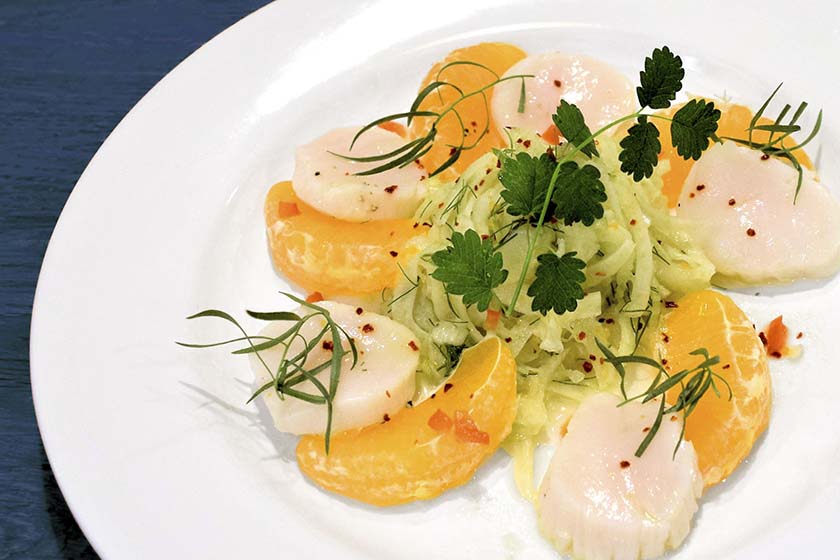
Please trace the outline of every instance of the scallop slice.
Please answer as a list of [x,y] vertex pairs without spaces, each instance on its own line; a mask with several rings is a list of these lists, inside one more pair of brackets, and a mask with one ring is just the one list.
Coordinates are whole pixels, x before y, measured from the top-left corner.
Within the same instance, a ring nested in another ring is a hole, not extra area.
[[781,283],[803,278],[818,278],[832,276],[840,266],[840,205],[825,186],[820,183],[812,172],[806,171],[800,192],[794,203],[798,174],[791,166],[776,158],[764,159],[761,152],[729,142],[712,146],[693,167],[685,181],[676,214],[693,222],[697,239],[720,275],[751,284]]
[[572,417],[566,434],[559,444],[540,489],[537,504],[541,531],[562,552],[569,552],[576,558],[591,560],[632,560],[657,557],[668,549],[677,547],[686,537],[703,488],[703,482],[697,464],[697,458],[691,443],[683,442],[674,456],[674,449],[679,437],[681,422],[675,417],[667,417],[641,458],[633,455],[658,413],[659,404],[655,400],[648,403],[632,402],[618,408],[621,400],[612,394],[600,393],[586,399]]
[[366,157],[386,154],[404,145],[405,141],[400,135],[377,126],[365,132],[350,150],[351,143],[359,128],[337,128],[297,149],[293,179],[293,188],[298,197],[309,205],[323,213],[346,221],[357,222],[376,220],[402,219],[411,217],[427,193],[424,182],[425,172],[419,163],[411,162],[404,167],[397,167],[370,176],[360,176],[355,174],[382,165],[382,161],[369,163],[355,162],[340,157],[336,154]]
[[578,106],[584,116],[586,122],[592,131],[618,118],[633,112],[636,104],[632,85],[628,79],[608,64],[587,56],[556,53],[544,53],[530,56],[518,62],[506,72],[504,76],[521,75],[535,75],[525,81],[526,91],[524,112],[518,112],[521,92],[521,80],[508,80],[495,86],[492,98],[492,110],[495,123],[500,130],[506,127],[526,129],[541,134],[552,124],[552,117],[561,99]]
[[[343,357],[339,383],[334,402],[332,432],[362,427],[380,422],[402,410],[413,396],[415,389],[415,374],[419,359],[419,344],[411,331],[402,325],[384,316],[348,305],[326,301],[317,304],[329,311],[334,322],[344,329],[355,342],[359,358],[355,368],[351,369],[352,357],[348,354]],[[287,396],[282,400],[274,390],[266,390],[262,394],[278,430],[295,434],[323,434],[326,428],[327,412],[325,405],[311,403]],[[303,339],[311,341],[318,335],[326,323],[322,316],[315,316],[303,324],[299,336],[290,344],[288,356],[293,356],[305,346]],[[327,334],[308,355],[305,367],[312,368],[330,359],[332,355],[331,337]],[[259,353],[268,366],[275,373],[284,353],[282,345]],[[251,364],[260,386],[272,379],[262,364],[252,353]],[[289,322],[275,322],[266,327],[261,335],[269,337],[277,337],[291,326]],[[295,386],[298,390],[313,394],[321,394],[311,382],[307,381]],[[317,374],[316,378],[328,388],[330,371],[328,369]],[[311,309],[301,307],[295,312],[302,317],[311,313]]]

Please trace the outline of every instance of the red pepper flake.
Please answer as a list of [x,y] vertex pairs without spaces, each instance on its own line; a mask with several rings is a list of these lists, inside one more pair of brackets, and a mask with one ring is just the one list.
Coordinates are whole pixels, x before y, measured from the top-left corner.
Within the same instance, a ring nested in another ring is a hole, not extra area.
[[389,422],[390,421],[390,417],[387,413],[383,415],[383,423]]
[[374,331],[374,326],[369,323],[365,323],[367,324],[363,325],[362,330],[365,333],[369,333]]
[[504,339],[506,343],[510,343],[512,340],[512,338],[511,337],[507,337]]
[[776,358],[781,358],[786,351],[789,331],[788,327],[783,322],[783,317],[780,315],[771,321],[766,330],[766,341],[765,345],[769,355]]
[[582,331],[578,333],[578,339],[580,340],[584,340],[586,337],[586,333],[583,331]]
[[497,159],[496,166],[497,168],[501,168],[501,160],[499,159]]
[[453,384],[451,383],[446,383],[444,386],[444,393],[448,392],[451,388],[452,390]]
[[485,182],[484,178],[483,180],[482,178],[479,182],[478,186],[483,186]]
[[696,186],[696,189],[699,193],[699,191],[703,191],[706,188],[705,185],[701,184]]
[[594,361],[597,359],[595,355],[591,354],[589,356],[589,360]]
[[308,295],[305,300],[308,303],[316,303],[322,301],[323,301],[324,297],[323,296],[320,292],[316,291]]
[[[486,168],[485,175],[489,175],[490,174],[492,170],[488,168],[487,170]],[[483,184],[483,181],[482,182]]]
[[753,237],[756,235],[756,231],[752,228],[748,228],[746,232],[747,236],[752,237]]
[[296,203],[292,202],[287,202],[281,201],[278,205],[278,216],[281,218],[287,218],[295,216],[301,214],[299,208]]
[[667,334],[663,333],[662,336],[663,341],[664,343],[668,343],[670,342],[670,338]]
[[621,469],[625,469],[629,467],[631,465],[629,461],[623,460],[619,463]]
[[436,431],[445,432],[451,428],[453,424],[452,418],[441,409],[437,409],[435,413],[429,418],[428,423],[429,427]]
[[409,347],[414,351],[419,351],[419,348],[415,341],[411,340],[408,344]]
[[362,307],[357,307],[355,311],[357,315],[359,315],[363,314],[364,311]]
[[457,152],[457,148],[456,147],[452,147],[449,152],[450,157],[451,156],[453,155]]
[[518,138],[516,142],[516,143],[521,144],[523,143],[523,139],[522,138]]
[[799,332],[796,336],[796,339],[800,339],[803,338],[804,334],[803,332]]
[[760,334],[758,335],[762,343],[766,348],[768,344],[768,342],[767,338],[764,332],[763,331],[758,333]]
[[761,158],[760,159],[764,161],[768,160],[771,157],[767,154],[762,154]]
[[650,431],[650,427],[646,427],[642,429],[643,433],[645,433],[649,431]]
[[335,348],[332,341],[324,340],[322,343],[322,347],[324,350],[331,351]]
[[614,323],[614,319],[610,318],[607,318],[605,321],[606,324],[612,324]]
[[466,411],[456,409],[454,425],[456,439],[463,442],[478,443],[478,444],[487,445],[490,443],[490,437],[488,433],[480,430],[473,420]]
[[676,302],[670,301],[665,301],[664,304],[666,308],[678,308],[678,304]]
[[590,373],[593,369],[593,365],[588,361],[583,362],[583,369],[586,373]]
[[729,207],[730,206],[734,206],[736,205],[736,201],[734,198],[730,198],[728,202]]
[[631,226],[637,225],[635,224],[637,223],[636,219],[631,219],[631,221],[629,222]]
[[722,366],[722,369],[729,369],[731,366],[731,364],[724,364],[726,365]]
[[692,193],[689,193],[689,198],[693,199],[696,196],[694,192],[690,192]]
[[475,121],[471,121],[470,125],[473,127],[477,127],[477,124],[479,124]]
[[398,256],[398,252],[393,250],[389,251],[389,253],[392,257],[396,257]]
[[315,176],[319,176],[321,175],[320,171],[316,171],[314,174]]
[[391,398],[391,394],[389,390],[386,390],[385,393],[387,398]]
[[677,421],[677,417],[676,415],[672,415],[670,418],[671,421],[673,422]]
[[440,209],[444,207],[444,203],[442,201],[438,206],[439,210]]
[[525,140],[523,143],[523,144],[525,148],[529,148],[531,144],[531,141],[529,140]]
[[413,228],[418,228],[420,224],[416,222],[413,224]]
[[398,185],[390,185],[384,189],[385,191],[386,192],[390,194],[394,192],[398,187]]
[[555,79],[553,82],[553,83],[556,87],[561,88],[562,86],[562,82],[559,80]]
[[485,240],[489,238],[490,236],[487,234],[482,234],[481,237],[482,240]]
[[667,365],[668,363],[668,362],[667,358],[663,358],[661,361],[662,365]]

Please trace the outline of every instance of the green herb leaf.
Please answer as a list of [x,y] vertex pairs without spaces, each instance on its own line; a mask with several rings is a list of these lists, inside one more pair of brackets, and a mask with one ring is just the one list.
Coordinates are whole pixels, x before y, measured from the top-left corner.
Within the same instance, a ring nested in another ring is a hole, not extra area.
[[500,153],[501,167],[499,174],[499,180],[505,188],[501,192],[501,196],[508,204],[507,213],[514,216],[531,217],[540,213],[547,194],[552,175],[556,167],[556,162],[547,154],[535,157],[523,152],[519,152],[513,157]]
[[575,258],[576,253],[572,252],[559,257],[552,253],[542,254],[537,258],[538,264],[535,279],[529,288],[527,294],[533,298],[531,309],[545,315],[551,310],[558,314],[576,310],[578,301],[585,297],[581,284],[585,281],[585,276],[582,270],[585,266],[584,262],[579,259]]
[[699,159],[703,152],[709,145],[710,140],[716,133],[721,112],[715,108],[714,103],[694,98],[677,111],[673,118],[671,125],[672,142],[679,155],[686,159]]
[[[571,144],[580,148],[581,152],[590,157],[599,155],[592,138],[592,134],[585,122],[583,114],[577,106],[561,99],[560,104],[552,118],[553,121],[564,138]],[[587,140],[591,140],[588,144],[584,145]]]
[[552,197],[555,207],[555,216],[567,225],[580,222],[587,226],[603,216],[604,212],[602,203],[606,201],[607,197],[604,186],[600,179],[600,173],[597,168],[589,164],[579,167],[577,163],[570,161],[561,165]]
[[653,109],[661,109],[668,108],[678,92],[682,89],[682,80],[685,74],[680,57],[672,53],[668,47],[664,46],[660,49],[655,49],[650,57],[645,59],[645,70],[640,72],[640,85],[637,89],[637,96],[641,107],[649,107]]
[[637,123],[630,128],[627,135],[620,143],[622,150],[619,155],[622,171],[632,176],[634,181],[639,181],[652,175],[657,162],[661,147],[658,129],[654,124],[648,121],[646,117],[640,116]]
[[463,234],[456,232],[452,234],[450,246],[431,255],[432,263],[438,268],[430,276],[444,283],[447,292],[457,295],[462,295],[464,304],[469,305],[476,304],[479,311],[486,311],[494,295],[493,290],[507,279],[508,271],[503,269],[502,253],[496,252],[490,239],[482,240],[474,230],[468,230]]

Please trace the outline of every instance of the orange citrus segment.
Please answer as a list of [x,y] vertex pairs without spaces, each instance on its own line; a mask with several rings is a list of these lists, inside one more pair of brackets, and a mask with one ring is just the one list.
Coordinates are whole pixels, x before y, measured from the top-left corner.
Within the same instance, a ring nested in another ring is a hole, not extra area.
[[[673,373],[696,366],[704,358],[689,354],[695,349],[706,348],[711,356],[718,355],[721,361],[713,370],[724,377],[731,387],[733,395],[731,401],[725,384],[718,382],[721,399],[710,388],[687,419],[685,438],[694,445],[705,484],[711,486],[726,478],[749,453],[755,441],[768,425],[771,405],[771,382],[767,358],[760,340],[751,321],[729,297],[713,291],[706,290],[687,295],[678,301],[678,306],[665,318],[666,332],[664,347],[668,370]],[[674,403],[680,389],[676,388],[667,394],[667,402]]]
[[[669,160],[671,167],[669,172],[663,176],[664,183],[663,190],[668,199],[669,207],[675,207],[684,183],[695,161],[683,159],[671,143],[670,123],[656,119],[651,119],[660,131],[660,140],[662,148],[658,160]],[[720,137],[747,138],[748,134],[747,130],[754,115],[748,107],[736,104],[722,104],[716,101],[716,105],[721,111],[721,116],[716,134]],[[794,152],[801,164],[809,169],[813,168],[811,161],[802,149]],[[768,140],[769,132],[763,131],[753,131],[753,141],[764,142]],[[662,114],[671,116],[683,105],[677,105]],[[765,118],[760,118],[757,124],[773,124],[772,120]],[[794,141],[787,139],[782,143],[791,146]]]
[[[488,131],[474,148],[463,152],[453,167],[459,173],[468,167],[472,162],[492,149],[504,146],[505,142],[494,126],[490,109],[493,88],[487,91],[486,104],[483,95],[475,95],[456,105],[458,116],[453,112],[448,113],[438,125],[433,148],[420,159],[424,167],[431,173],[449,159],[453,146],[474,144],[483,131]],[[465,94],[475,91],[493,82],[517,62],[525,57],[526,53],[517,47],[506,43],[483,43],[455,50],[432,67],[421,86],[421,90],[436,80],[444,81],[458,87]],[[420,110],[440,112],[450,106],[461,95],[454,87],[442,86],[427,96],[420,106]],[[412,120],[409,133],[415,138],[423,136],[429,131],[434,119],[428,116]],[[478,66],[461,64],[444,68],[448,64],[467,61],[478,63],[490,68],[492,72]]]
[[330,491],[373,505],[386,506],[434,498],[446,490],[467,483],[486,458],[492,455],[510,431],[516,412],[516,366],[512,353],[498,338],[491,338],[464,352],[460,364],[447,384],[432,397],[412,408],[407,408],[383,423],[335,435],[331,438],[329,455],[325,454],[323,436],[303,436],[297,448],[297,460],[301,471],[320,486]]
[[308,292],[320,292],[333,295],[370,293],[393,286],[398,278],[399,270],[397,263],[408,256],[403,249],[407,241],[426,230],[423,226],[415,226],[411,220],[390,220],[353,223],[340,220],[319,212],[297,198],[290,182],[282,182],[273,186],[266,197],[265,218],[272,258],[276,268]]

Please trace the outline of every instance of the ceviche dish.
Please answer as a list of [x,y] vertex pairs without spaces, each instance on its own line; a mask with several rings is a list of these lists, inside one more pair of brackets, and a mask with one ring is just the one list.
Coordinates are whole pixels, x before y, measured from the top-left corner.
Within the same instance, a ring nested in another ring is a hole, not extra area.
[[[786,103],[781,85],[757,108],[698,92],[683,92],[683,59],[667,47],[655,48],[640,64],[639,76],[625,76],[606,63],[583,54],[529,53],[507,43],[483,43],[456,49],[432,66],[400,113],[370,116],[369,123],[341,123],[297,147],[293,177],[265,187],[265,232],[274,269],[296,289],[278,295],[277,310],[241,311],[264,328],[249,333],[230,310],[209,309],[192,316],[230,322],[231,340],[178,343],[194,349],[233,345],[233,366],[254,370],[253,400],[269,411],[277,430],[301,436],[295,453],[300,472],[318,487],[358,502],[383,507],[432,499],[469,482],[487,459],[505,452],[523,503],[535,507],[540,533],[562,554],[585,560],[655,558],[681,545],[688,535],[706,489],[724,482],[743,463],[767,426],[773,411],[772,362],[799,356],[802,325],[786,325],[783,316],[758,326],[727,294],[728,290],[832,277],[840,267],[840,208],[806,150],[821,128],[822,113],[802,102]],[[545,473],[535,468],[535,451],[553,453]]]

